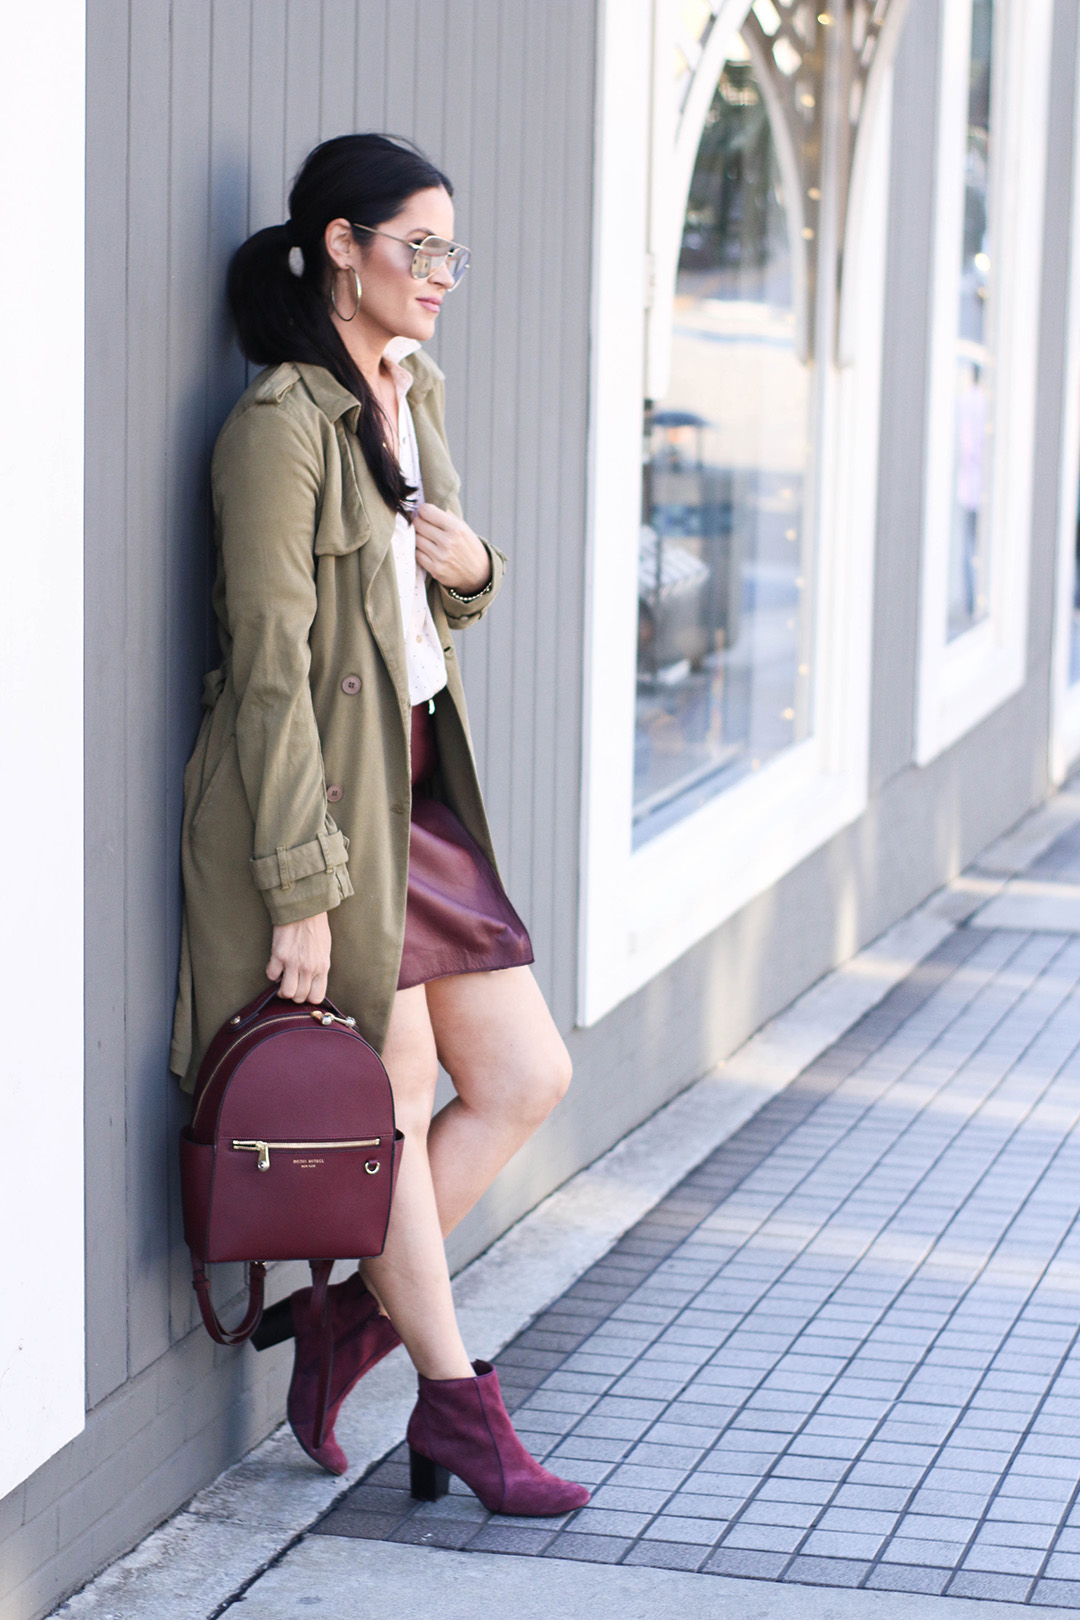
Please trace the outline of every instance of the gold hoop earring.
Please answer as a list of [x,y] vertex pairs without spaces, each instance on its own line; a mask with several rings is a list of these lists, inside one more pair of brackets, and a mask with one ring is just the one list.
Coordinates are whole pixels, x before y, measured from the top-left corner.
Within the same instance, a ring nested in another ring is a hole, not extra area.
[[337,305],[334,290],[335,277],[332,275],[330,287],[330,299],[334,312],[342,322],[349,322],[354,319],[358,311],[361,299],[362,289],[358,274],[354,267],[349,266],[354,281],[355,295],[355,303],[353,312],[347,317],[342,315]]

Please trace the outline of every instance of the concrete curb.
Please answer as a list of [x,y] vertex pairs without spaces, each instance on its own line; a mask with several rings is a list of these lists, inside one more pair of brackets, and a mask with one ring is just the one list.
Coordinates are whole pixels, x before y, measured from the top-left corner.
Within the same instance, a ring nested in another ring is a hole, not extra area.
[[[422,1547],[311,1537],[264,1577],[241,1611],[261,1620],[305,1620],[313,1613],[334,1620],[352,1620],[359,1615],[377,1612],[381,1620],[408,1620],[436,1616],[443,1620],[552,1620],[687,1620],[864,1620],[960,1620],[967,1611],[957,1598],[783,1584],[693,1573],[469,1552],[439,1551]],[[1015,1620],[1019,1606],[1008,1601],[974,1600],[979,1620]],[[1075,1620],[1075,1610],[1027,1604],[1028,1615]]]

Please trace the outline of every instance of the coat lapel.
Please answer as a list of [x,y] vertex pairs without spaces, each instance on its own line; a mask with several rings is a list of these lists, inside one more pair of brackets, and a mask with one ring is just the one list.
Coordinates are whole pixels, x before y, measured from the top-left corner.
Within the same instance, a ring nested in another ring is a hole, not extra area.
[[446,445],[425,404],[413,411],[425,499],[445,510],[457,510],[457,497],[460,481],[450,461]]
[[354,439],[349,448],[362,467],[361,493],[365,508],[371,519],[371,531],[368,541],[359,551],[362,596],[367,619],[404,708],[409,707],[407,670],[405,664],[404,638],[392,545],[395,515],[378,494],[358,444]]
[[[365,614],[405,711],[409,708],[408,677],[392,544],[396,515],[379,494],[355,433],[359,408],[356,399],[320,367],[301,364],[296,366],[315,402],[333,422],[342,463],[344,505],[347,509],[356,500],[359,509],[349,525],[358,528],[363,536],[357,548]],[[431,377],[404,357],[403,362],[415,377],[408,396],[416,434],[425,500],[460,515],[458,496],[460,481],[453,467],[441,428],[433,411]]]

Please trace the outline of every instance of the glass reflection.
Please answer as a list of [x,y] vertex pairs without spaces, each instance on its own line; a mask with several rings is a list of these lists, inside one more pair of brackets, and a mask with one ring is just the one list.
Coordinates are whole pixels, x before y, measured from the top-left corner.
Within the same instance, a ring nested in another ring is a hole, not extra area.
[[640,844],[687,814],[735,780],[807,735],[810,679],[807,513],[809,509],[810,365],[797,353],[791,245],[772,130],[750,61],[732,59],[723,71],[705,123],[689,194],[676,288],[671,379],[668,395],[645,414],[643,525],[639,559],[639,615],[634,840]]
[[965,173],[964,209],[956,383],[956,440],[948,592],[947,636],[951,641],[987,614],[987,529],[990,480],[994,382],[990,327],[991,247],[988,208],[989,184],[993,0],[973,0]]

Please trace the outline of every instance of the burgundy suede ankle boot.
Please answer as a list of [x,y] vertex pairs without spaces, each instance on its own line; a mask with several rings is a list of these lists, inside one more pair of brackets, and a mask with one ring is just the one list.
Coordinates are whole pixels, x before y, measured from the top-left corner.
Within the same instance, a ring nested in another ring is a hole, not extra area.
[[551,1516],[579,1508],[589,1501],[589,1492],[583,1486],[565,1481],[544,1469],[527,1452],[515,1432],[503,1403],[496,1371],[489,1363],[474,1361],[477,1377],[435,1381],[419,1376],[418,1399],[407,1428],[412,1496],[432,1501],[446,1494],[451,1472],[468,1485],[491,1512],[524,1516]]
[[358,1271],[341,1283],[328,1288],[333,1328],[334,1350],[328,1402],[322,1444],[315,1446],[315,1416],[321,1357],[321,1336],[310,1316],[311,1287],[299,1290],[291,1296],[295,1341],[295,1358],[287,1405],[288,1422],[305,1453],[334,1475],[346,1472],[348,1461],[334,1434],[336,1418],[344,1400],[362,1376],[401,1342],[388,1317],[380,1315],[376,1301],[366,1288]]

